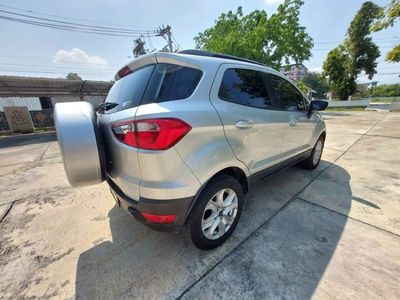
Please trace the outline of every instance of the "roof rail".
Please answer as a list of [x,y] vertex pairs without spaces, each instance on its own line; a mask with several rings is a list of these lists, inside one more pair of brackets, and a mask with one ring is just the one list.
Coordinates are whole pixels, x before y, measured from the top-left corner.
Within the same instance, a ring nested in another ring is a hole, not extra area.
[[180,51],[177,53],[183,54],[212,57],[228,59],[246,62],[263,66],[268,67],[270,67],[260,62],[248,59],[235,56],[226,54],[212,52],[200,50],[196,50],[191,49],[187,50]]

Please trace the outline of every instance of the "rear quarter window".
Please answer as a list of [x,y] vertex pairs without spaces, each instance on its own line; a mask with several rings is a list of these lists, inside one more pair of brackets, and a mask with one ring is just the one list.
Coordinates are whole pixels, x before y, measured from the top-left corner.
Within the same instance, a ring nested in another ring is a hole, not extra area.
[[150,79],[149,83],[144,94],[142,104],[153,103],[157,103],[176,100],[185,99],[191,96],[196,88],[202,76],[202,71],[197,69],[177,65],[160,63],[162,64],[157,64]]

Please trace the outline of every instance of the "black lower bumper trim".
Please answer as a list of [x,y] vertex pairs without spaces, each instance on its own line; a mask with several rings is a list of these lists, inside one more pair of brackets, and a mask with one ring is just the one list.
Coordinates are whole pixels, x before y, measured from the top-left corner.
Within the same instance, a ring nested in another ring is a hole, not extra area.
[[[177,231],[184,225],[188,211],[194,197],[166,200],[157,200],[140,197],[137,201],[126,196],[115,184],[110,178],[106,178],[110,188],[111,192],[115,199],[118,205],[128,212],[133,217],[147,226],[153,229],[164,231]],[[149,222],[142,216],[140,212],[144,212],[157,215],[177,215],[176,219],[173,223],[167,224],[153,223]]]

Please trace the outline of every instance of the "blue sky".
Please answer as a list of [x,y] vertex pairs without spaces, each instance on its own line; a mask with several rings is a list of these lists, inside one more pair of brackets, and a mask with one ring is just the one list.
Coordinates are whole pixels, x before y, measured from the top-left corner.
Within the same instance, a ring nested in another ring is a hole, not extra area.
[[[0,74],[49,77],[63,77],[70,71],[76,71],[85,79],[110,80],[119,67],[128,61],[131,55],[132,37],[116,37],[64,31],[0,20]],[[64,17],[66,21],[83,22],[75,19],[91,20],[92,25],[125,27],[135,29],[154,29],[163,24],[171,24],[174,37],[183,49],[195,48],[193,38],[199,32],[213,25],[216,18],[223,12],[234,10],[241,5],[245,13],[258,9],[265,9],[269,15],[275,12],[280,0],[267,0],[229,1],[215,0],[187,1],[179,0],[161,1],[151,0],[141,1],[115,0],[111,1],[45,0],[28,1],[24,0],[0,0],[0,9],[22,13],[26,10],[44,14]],[[328,52],[342,41],[351,20],[364,1],[352,0],[306,0],[300,15],[301,23],[312,37],[315,43],[310,60],[303,63],[311,70],[320,70]],[[399,83],[400,64],[386,63],[383,58],[393,45],[400,42],[400,22],[393,27],[381,32],[372,34],[374,39],[380,48],[382,56],[378,60],[378,74],[373,78],[381,83]],[[166,42],[161,38],[151,38],[154,47],[161,48]],[[382,6],[387,4],[389,0],[376,0],[375,3]],[[359,82],[368,82],[365,76],[360,76]],[[22,9],[17,11],[10,8]],[[47,16],[34,14],[39,17]]]

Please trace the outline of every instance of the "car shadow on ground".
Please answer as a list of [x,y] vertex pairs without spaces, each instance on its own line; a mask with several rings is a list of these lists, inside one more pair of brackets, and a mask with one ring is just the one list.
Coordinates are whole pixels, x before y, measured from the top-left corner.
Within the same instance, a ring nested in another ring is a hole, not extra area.
[[[213,251],[200,251],[186,241],[181,234],[164,233],[153,231],[133,220],[118,207],[114,206],[108,213],[112,241],[97,241],[93,247],[79,255],[76,278],[76,298],[93,298],[97,299],[126,297],[133,298],[175,298],[221,261],[243,251],[253,253],[255,258],[260,255],[271,259],[259,261],[241,261],[240,254],[237,259],[233,273],[247,273],[239,276],[248,280],[237,285],[254,291],[250,295],[256,295],[261,283],[257,283],[256,273],[252,274],[252,270],[261,268],[269,287],[275,287],[269,296],[280,297],[290,290],[290,295],[298,295],[305,298],[311,298],[323,275],[339,242],[347,221],[347,214],[339,215],[293,196],[293,201],[308,208],[293,214],[289,212],[292,203],[285,205],[290,197],[283,201],[273,199],[281,194],[282,190],[295,183],[290,180],[302,180],[308,176],[304,185],[310,182],[310,173],[297,167],[292,167],[260,183],[246,199],[241,220],[236,231],[224,245]],[[319,176],[318,180],[327,180],[341,187],[333,197],[329,195],[329,199],[336,199],[345,212],[349,212],[353,198],[350,185],[350,175],[338,165],[333,164],[328,168],[335,168],[334,177],[324,177],[324,172]],[[265,201],[279,201],[279,206],[272,212],[263,211]],[[259,232],[266,232],[268,244],[258,243],[255,247],[251,240],[265,234]],[[310,213],[310,206],[324,211],[321,215]],[[225,295],[219,291],[210,290],[208,296]],[[251,249],[246,249],[249,245],[253,245]],[[276,216],[268,221],[271,215]],[[296,192],[292,196],[300,192],[301,188]],[[329,214],[334,215],[330,220]],[[316,198],[326,196],[322,194]],[[261,222],[254,222],[258,218]]]

